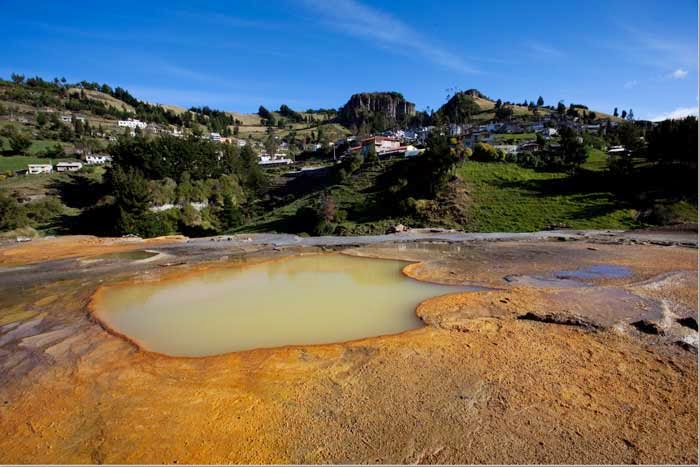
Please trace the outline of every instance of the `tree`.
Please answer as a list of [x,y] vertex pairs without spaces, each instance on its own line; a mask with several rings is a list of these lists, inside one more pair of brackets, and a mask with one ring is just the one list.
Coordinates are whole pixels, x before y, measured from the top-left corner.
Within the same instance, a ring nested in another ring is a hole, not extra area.
[[11,76],[11,80],[16,84],[23,84],[25,80],[25,76],[14,73],[12,73]]
[[274,136],[275,135],[269,134],[271,135],[268,135],[265,141],[264,146],[268,156],[273,157],[277,151],[278,147],[278,144]]
[[220,221],[223,229],[228,230],[240,226],[243,222],[243,218],[240,210],[234,204],[231,196],[226,196],[224,199],[224,204],[219,216]]
[[377,153],[374,144],[372,144],[367,151],[364,161],[368,166],[372,166],[378,164],[379,162],[378,154]]
[[656,125],[647,133],[646,137],[648,141],[648,158],[654,161],[667,164],[680,163],[690,167],[697,167],[698,139],[698,120],[693,115],[680,120],[665,120]]
[[498,152],[492,145],[485,143],[479,143],[475,144],[471,158],[473,160],[483,162],[495,162],[500,160]]
[[544,104],[544,100],[542,96],[539,96],[537,100],[537,107],[542,107]]
[[274,118],[271,112],[263,106],[261,105],[258,110],[258,115],[259,115],[261,119],[265,120],[269,126],[275,126],[273,125],[275,124],[270,122],[274,122]]
[[140,214],[146,211],[149,199],[148,185],[142,174],[139,170],[131,168],[125,169],[118,165],[109,171],[109,182],[116,206],[120,209],[129,214]]
[[336,219],[337,209],[336,204],[334,198],[329,194],[324,193],[321,198],[320,209],[320,218],[326,222],[332,222]]
[[37,124],[39,127],[43,127],[48,121],[48,119],[45,113],[43,112],[38,112],[36,116],[36,120]]
[[15,198],[9,196],[4,192],[0,190],[0,231],[10,230],[26,226],[28,222],[25,210],[22,205],[19,204]]
[[633,111],[631,108],[628,113],[628,117],[627,115],[628,120],[630,120],[630,121],[634,120],[634,116]]
[[626,110],[622,110],[621,117],[622,119],[626,119],[627,115],[627,111]]
[[560,140],[560,156],[562,164],[567,167],[572,171],[576,170],[587,158],[586,150],[582,140],[574,130],[568,127],[564,127],[559,130]]
[[30,138],[23,133],[17,130],[13,125],[9,125],[4,129],[2,133],[8,140],[10,147],[13,152],[24,154],[28,150],[32,143]]
[[557,107],[557,113],[561,114],[559,115],[564,115],[567,109],[563,102],[564,101],[559,101]]
[[495,118],[499,120],[506,120],[511,118],[513,114],[513,110],[512,107],[508,106],[501,106],[495,109]]
[[618,117],[619,116],[618,109],[616,106],[614,109],[613,115],[614,117]]

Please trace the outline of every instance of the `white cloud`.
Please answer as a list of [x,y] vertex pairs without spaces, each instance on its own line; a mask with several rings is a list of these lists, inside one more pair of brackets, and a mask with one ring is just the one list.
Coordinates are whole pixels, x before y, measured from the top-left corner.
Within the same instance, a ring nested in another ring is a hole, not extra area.
[[[627,25],[618,23],[614,40],[596,41],[599,47],[617,52],[623,60],[641,65],[666,70],[681,67],[685,70],[698,68],[698,61],[697,36],[692,40],[676,36],[671,38],[667,32],[663,35],[659,35],[652,32]],[[618,33],[622,31],[622,36]]]
[[476,69],[469,65],[460,57],[440,46],[433,43],[425,37],[397,18],[380,10],[365,5],[355,0],[300,0],[304,4],[323,20],[328,25],[349,34],[371,42],[390,51],[403,55],[418,55],[436,64],[460,73],[467,74],[479,73]]
[[630,89],[637,86],[639,84],[637,80],[632,80],[625,82],[623,86],[626,89]]
[[698,107],[681,107],[667,113],[658,115],[650,119],[653,121],[661,121],[669,119],[680,119],[692,115],[698,115]]
[[688,74],[688,72],[687,71],[680,68],[670,74],[669,77],[673,79],[681,79],[685,78]]

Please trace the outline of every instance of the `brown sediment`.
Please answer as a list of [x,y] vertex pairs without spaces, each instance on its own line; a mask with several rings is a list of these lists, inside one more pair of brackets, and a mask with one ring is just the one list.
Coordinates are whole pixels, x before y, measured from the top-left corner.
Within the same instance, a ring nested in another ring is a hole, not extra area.
[[[416,310],[427,326],[399,334],[326,345],[277,347],[201,358],[166,357],[141,350],[101,329],[86,312],[102,289],[96,282],[81,278],[37,284],[22,291],[4,289],[0,295],[0,323],[8,312],[13,319],[0,326],[0,463],[684,463],[697,464],[697,357],[665,337],[641,335],[625,324],[637,315],[654,320],[657,300],[679,313],[684,308],[697,318],[697,305],[690,299],[697,294],[697,249],[596,244],[593,252],[586,243],[531,242],[473,243],[457,254],[437,249],[402,253],[390,244],[353,249],[358,254],[414,261],[403,269],[409,277],[441,283],[472,283],[500,289],[447,295],[426,300]],[[502,279],[507,274],[535,275],[597,263],[620,264],[633,268],[632,277],[591,281],[585,289],[544,289],[512,286]],[[175,280],[213,268],[232,268],[232,264],[209,262],[164,270],[153,264],[143,264],[160,280]],[[547,313],[585,317],[601,327],[549,324]],[[140,274],[114,274],[103,277],[121,283],[146,280]],[[530,312],[541,315],[539,321],[517,319]],[[679,332],[695,332],[678,324]]]
[[89,236],[69,236],[34,240],[30,242],[0,248],[0,266],[13,266],[81,256],[88,256],[121,252],[151,247],[186,240],[186,237],[178,236],[169,236],[146,239],[104,238]]

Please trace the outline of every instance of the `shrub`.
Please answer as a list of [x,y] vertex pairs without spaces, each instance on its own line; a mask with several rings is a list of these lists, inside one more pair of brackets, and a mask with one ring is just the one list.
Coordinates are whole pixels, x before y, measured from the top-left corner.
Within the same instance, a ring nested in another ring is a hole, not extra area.
[[477,143],[474,147],[471,159],[476,161],[485,162],[496,162],[502,160],[498,150],[491,145],[486,143]]
[[3,192],[0,192],[0,230],[10,230],[22,227],[27,226],[29,222],[24,207],[19,204],[16,199]]

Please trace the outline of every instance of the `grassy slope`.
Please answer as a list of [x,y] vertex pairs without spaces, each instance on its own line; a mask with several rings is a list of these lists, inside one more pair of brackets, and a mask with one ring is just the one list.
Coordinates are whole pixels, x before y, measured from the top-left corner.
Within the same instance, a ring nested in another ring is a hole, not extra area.
[[363,168],[343,184],[338,185],[332,184],[319,186],[309,190],[304,186],[310,183],[302,179],[299,184],[304,193],[292,201],[269,211],[249,224],[238,229],[237,232],[287,232],[292,217],[300,207],[310,206],[317,201],[324,188],[330,193],[335,201],[338,210],[343,210],[347,212],[347,220],[342,223],[349,233],[354,234],[384,233],[389,226],[401,222],[402,218],[378,218],[371,207],[377,192],[375,185],[377,177],[382,174],[383,169],[401,160],[383,161],[383,168]]
[[[121,110],[125,110],[129,112],[133,112],[134,111],[133,107],[120,100],[115,98],[108,94],[103,93],[99,91],[89,90],[84,90],[85,94],[90,98],[104,103],[105,105],[114,107]],[[67,89],[69,93],[80,93],[81,89],[75,87]]]
[[620,205],[612,193],[602,190],[596,190],[592,179],[584,179],[575,182],[563,173],[539,172],[512,164],[467,162],[458,169],[458,173],[468,184],[473,201],[470,211],[470,221],[464,228],[471,231],[531,231],[540,230],[549,225],[566,224],[572,228],[629,228],[636,225],[634,218],[635,212]]
[[[610,181],[605,178],[606,156],[602,151],[592,150],[581,174],[574,178],[565,173],[537,171],[521,167],[515,164],[468,162],[457,168],[457,175],[466,181],[471,199],[467,224],[460,226],[467,231],[537,231],[552,225],[565,224],[573,228],[607,228],[622,229],[631,228],[639,225],[635,218],[637,213],[605,186]],[[377,172],[365,171],[353,177],[349,184],[329,187],[339,209],[348,210],[348,220],[344,223],[350,233],[376,233],[385,231],[388,226],[400,222],[411,224],[410,220],[395,218],[378,219],[363,215],[361,207],[371,204]],[[239,231],[285,231],[289,219],[300,207],[309,205],[319,198],[318,190],[270,211]]]

